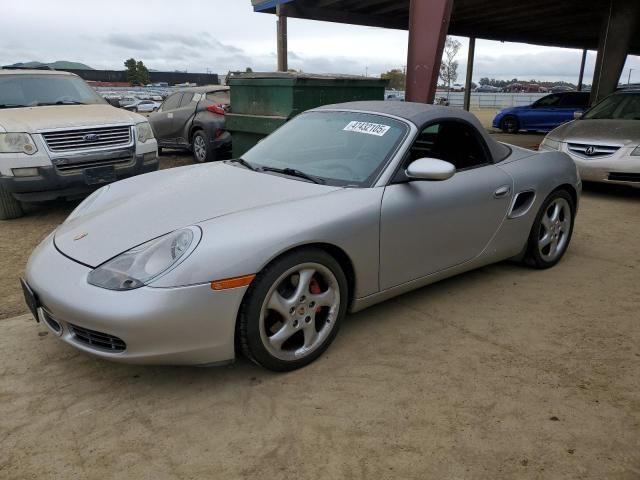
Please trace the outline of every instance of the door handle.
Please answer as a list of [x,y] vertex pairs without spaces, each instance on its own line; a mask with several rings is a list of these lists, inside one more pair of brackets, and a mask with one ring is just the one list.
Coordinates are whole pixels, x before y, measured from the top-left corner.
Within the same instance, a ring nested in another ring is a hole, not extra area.
[[510,186],[506,185],[499,187],[494,193],[494,198],[498,199],[499,198],[503,198],[509,195],[511,191],[511,190]]

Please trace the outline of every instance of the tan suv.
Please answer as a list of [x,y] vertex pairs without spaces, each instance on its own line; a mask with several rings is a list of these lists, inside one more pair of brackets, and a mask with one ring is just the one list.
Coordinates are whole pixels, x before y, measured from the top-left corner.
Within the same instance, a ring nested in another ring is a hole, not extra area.
[[16,218],[23,214],[22,203],[84,196],[101,186],[127,177],[158,169],[157,144],[150,125],[143,116],[111,106],[78,76],[65,72],[38,70],[0,70],[0,220]]

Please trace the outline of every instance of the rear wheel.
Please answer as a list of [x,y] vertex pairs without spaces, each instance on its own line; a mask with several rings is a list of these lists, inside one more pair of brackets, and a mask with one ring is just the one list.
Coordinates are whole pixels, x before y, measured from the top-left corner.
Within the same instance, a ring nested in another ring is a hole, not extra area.
[[22,217],[24,213],[22,207],[21,203],[9,192],[0,186],[0,220],[8,220],[17,218]]
[[346,315],[348,292],[346,276],[339,264],[331,255],[320,249],[310,248],[293,252],[276,260],[256,276],[246,295],[240,310],[237,335],[242,352],[250,359],[263,367],[277,371],[287,371],[300,368],[312,362],[326,350],[336,336],[342,319]]
[[502,120],[500,124],[501,130],[506,133],[516,133],[519,131],[520,127],[518,118],[512,115],[506,115]]
[[557,190],[548,196],[537,215],[528,240],[527,254],[525,258],[526,263],[536,268],[544,269],[552,267],[560,261],[567,249],[572,236],[574,221],[575,207],[572,196],[565,190]]
[[214,154],[213,150],[210,145],[208,137],[204,131],[200,130],[193,135],[192,146],[193,155],[195,162],[200,163],[208,162],[214,160]]

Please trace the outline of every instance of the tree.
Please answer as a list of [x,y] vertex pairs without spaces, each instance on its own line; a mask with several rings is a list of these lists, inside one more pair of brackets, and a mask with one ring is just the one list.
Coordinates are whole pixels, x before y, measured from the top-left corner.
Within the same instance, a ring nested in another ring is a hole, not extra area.
[[147,68],[143,63],[142,61],[138,61],[136,65],[138,83],[142,85],[146,85],[150,83],[150,79],[149,72]]
[[253,73],[253,69],[250,67],[246,67],[245,73]]
[[393,69],[389,71],[381,74],[381,78],[384,79],[389,80],[389,88],[397,90],[405,90],[406,79],[406,75],[402,70],[398,69]]
[[137,83],[137,64],[135,59],[131,58],[124,62],[127,72],[127,79],[131,84]]
[[439,75],[440,79],[447,85],[449,93],[452,83],[456,82],[458,75],[458,63],[455,58],[462,45],[460,42],[450,37],[447,37],[445,42],[443,54]]
[[145,85],[149,83],[149,72],[145,65],[144,65],[142,61],[136,61],[133,57],[123,62],[126,68],[127,74],[127,80],[131,83],[135,85]]

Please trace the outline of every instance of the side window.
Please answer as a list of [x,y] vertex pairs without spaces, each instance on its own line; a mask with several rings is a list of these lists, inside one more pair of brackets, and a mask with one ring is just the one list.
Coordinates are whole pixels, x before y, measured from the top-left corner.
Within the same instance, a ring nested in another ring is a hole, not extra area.
[[421,131],[410,151],[410,162],[422,158],[435,158],[452,163],[458,171],[485,165],[490,163],[485,149],[479,136],[474,127],[465,123],[453,121],[443,121],[429,126]]
[[588,103],[584,101],[584,95],[580,93],[567,93],[562,96],[558,106],[564,107],[568,107],[583,108]]
[[542,98],[537,101],[533,104],[534,107],[541,108],[548,107],[557,106],[560,100],[560,95],[556,94],[552,95],[550,95]]
[[183,94],[181,93],[174,93],[165,100],[160,108],[164,111],[173,110],[177,108],[180,104],[180,100],[181,100]]
[[193,99],[194,93],[190,92],[186,92],[185,94],[184,92],[182,99],[180,103],[180,107],[183,107],[188,106],[188,105],[191,101]]

